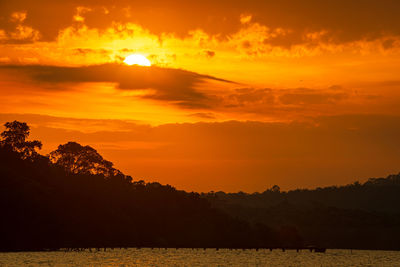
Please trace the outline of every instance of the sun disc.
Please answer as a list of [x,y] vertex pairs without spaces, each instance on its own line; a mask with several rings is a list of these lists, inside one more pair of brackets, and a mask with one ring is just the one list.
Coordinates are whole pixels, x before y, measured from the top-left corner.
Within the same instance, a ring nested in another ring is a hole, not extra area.
[[128,65],[132,65],[147,66],[151,66],[151,62],[144,56],[140,54],[134,54],[127,56],[123,62]]

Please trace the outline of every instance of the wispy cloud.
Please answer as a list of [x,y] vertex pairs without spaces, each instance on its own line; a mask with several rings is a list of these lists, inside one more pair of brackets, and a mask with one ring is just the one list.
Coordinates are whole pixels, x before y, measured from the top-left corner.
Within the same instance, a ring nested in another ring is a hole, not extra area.
[[121,90],[145,90],[145,93],[137,96],[143,98],[169,102],[185,108],[207,108],[213,100],[209,95],[198,90],[199,85],[207,83],[210,80],[225,83],[233,83],[233,82],[211,76],[183,70],[157,67],[149,67],[129,66],[118,64],[105,64],[101,65],[76,67],[69,67],[34,65],[4,65],[0,66],[0,70],[7,71],[15,71],[25,76],[27,75],[32,82],[48,84],[91,83],[115,83],[117,88]]

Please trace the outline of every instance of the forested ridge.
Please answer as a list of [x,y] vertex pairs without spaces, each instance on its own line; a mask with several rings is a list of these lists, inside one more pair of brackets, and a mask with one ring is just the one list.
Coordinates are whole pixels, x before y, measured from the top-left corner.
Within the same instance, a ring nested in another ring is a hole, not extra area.
[[211,206],[208,200],[201,198],[198,193],[179,191],[172,186],[133,180],[114,168],[112,163],[102,158],[95,149],[72,142],[62,145],[45,157],[36,151],[42,146],[40,141],[27,141],[30,129],[26,124],[14,121],[5,125],[7,130],[3,132],[0,148],[0,206],[2,217],[0,224],[0,250],[6,251],[93,247],[128,247],[132,246],[147,247],[262,247],[295,245],[290,238],[280,237],[278,233],[262,224],[252,225],[245,221],[234,218]]
[[277,185],[261,193],[247,194],[242,192],[236,193],[212,192],[202,194],[177,190],[173,186],[136,180],[114,168],[112,163],[104,159],[94,148],[71,142],[61,145],[47,156],[37,153],[42,145],[38,140],[28,141],[30,127],[25,123],[14,121],[5,124],[6,130],[1,134],[0,149],[0,206],[2,218],[0,222],[0,251],[35,250],[84,247],[216,247],[243,248],[302,247],[310,245],[332,248],[399,249],[400,231],[400,175],[393,175],[386,178],[372,179],[362,184],[357,182],[348,186],[320,188],[313,190],[296,190],[282,193]]
[[313,189],[301,189],[281,192],[279,186],[275,186],[261,193],[248,194],[243,192],[235,193],[213,192],[201,195],[211,202],[213,207],[220,209],[236,218],[240,218],[252,223],[263,223],[272,228],[288,226],[295,227],[300,235],[309,243],[317,243],[327,247],[336,248],[390,249],[400,249],[400,201],[400,173],[383,178],[371,178],[364,183],[356,182],[352,184],[341,186],[335,186]]

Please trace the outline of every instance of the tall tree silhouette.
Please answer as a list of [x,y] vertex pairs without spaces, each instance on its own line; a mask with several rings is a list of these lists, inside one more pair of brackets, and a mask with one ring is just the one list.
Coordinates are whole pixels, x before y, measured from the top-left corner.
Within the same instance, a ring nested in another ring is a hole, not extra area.
[[34,157],[38,155],[36,149],[42,149],[42,144],[39,140],[27,141],[27,139],[30,133],[30,127],[26,123],[17,121],[12,122],[8,122],[3,125],[7,128],[0,134],[1,138],[0,145],[3,147],[14,151],[20,153],[21,157],[25,159]]
[[69,172],[76,174],[98,174],[103,175],[106,177],[110,177],[119,175],[123,175],[121,172],[113,167],[113,163],[104,159],[95,149],[89,146],[83,146],[78,143],[74,142],[70,142],[58,146],[58,149],[50,153],[49,158],[53,163],[62,167]]

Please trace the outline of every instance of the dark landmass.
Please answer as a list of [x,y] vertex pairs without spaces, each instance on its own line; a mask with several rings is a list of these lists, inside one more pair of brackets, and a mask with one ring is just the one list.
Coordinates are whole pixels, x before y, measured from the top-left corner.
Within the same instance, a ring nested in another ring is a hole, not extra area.
[[262,193],[247,194],[242,192],[236,193],[213,192],[201,195],[211,202],[213,207],[223,211],[235,218],[242,219],[252,224],[257,223],[262,223],[273,229],[288,227],[294,227],[305,242],[330,248],[379,249],[396,250],[400,249],[400,174],[396,175],[391,175],[386,178],[372,178],[362,184],[358,182],[340,187],[334,186],[310,190],[306,189],[283,192],[276,186]]
[[53,165],[45,158],[39,158],[32,161],[20,159],[17,153],[0,149],[0,198],[2,219],[0,223],[0,250],[37,250],[43,248],[78,247],[226,247],[258,247],[274,245],[280,245],[270,228],[260,224],[257,228],[242,220],[236,219],[210,206],[209,202],[198,194],[179,191],[170,186],[163,186],[157,183],[132,182],[124,176],[105,177],[101,175],[68,173],[59,167]]
[[202,194],[179,191],[169,185],[136,181],[114,168],[112,163],[102,158],[95,149],[72,142],[61,145],[47,156],[40,155],[36,150],[41,148],[41,141],[27,141],[30,129],[25,123],[15,122],[6,123],[6,131],[1,133],[0,150],[0,251],[38,250],[68,248],[111,247],[164,247],[287,248],[303,248],[311,245],[319,247],[365,249],[400,249],[400,208],[398,204],[400,199],[400,175],[394,175],[384,179],[372,179],[363,184],[357,183],[345,186],[283,192],[276,186],[262,193],[249,194],[241,193],[229,194],[222,192]]

